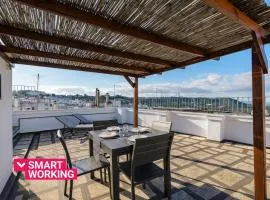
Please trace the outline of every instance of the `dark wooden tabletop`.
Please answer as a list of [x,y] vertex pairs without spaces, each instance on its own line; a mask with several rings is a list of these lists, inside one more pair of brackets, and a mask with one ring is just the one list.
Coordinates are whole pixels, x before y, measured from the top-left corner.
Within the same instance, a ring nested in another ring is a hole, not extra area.
[[[136,133],[128,132],[125,137],[118,137],[111,139],[104,139],[100,138],[101,149],[106,153],[110,155],[110,164],[111,180],[112,200],[119,200],[119,179],[118,160],[118,156],[121,155],[127,154],[131,154],[133,149],[133,143],[128,140],[128,138]],[[107,129],[102,129],[104,130],[90,131],[89,132],[89,152],[90,156],[93,156],[93,138],[94,134],[99,134]],[[149,137],[156,136],[160,134],[164,134],[164,132],[162,132],[155,130],[150,130],[150,132],[146,133],[140,133],[146,135]],[[91,174],[91,178],[93,178],[95,174]]]
[[[128,132],[125,137],[122,137],[118,136],[114,138],[110,139],[105,139],[101,138],[101,146],[104,148],[102,149],[106,148],[109,151],[116,151],[127,150],[133,147],[133,143],[128,140],[128,136],[129,137],[136,134],[132,132]],[[153,132],[150,128],[149,131],[150,132],[140,133],[149,137],[154,136],[161,134],[165,134],[163,132],[155,130]],[[90,131],[89,132],[90,139],[94,138],[93,137],[93,134],[99,134],[106,130],[107,129],[102,129],[104,130]]]

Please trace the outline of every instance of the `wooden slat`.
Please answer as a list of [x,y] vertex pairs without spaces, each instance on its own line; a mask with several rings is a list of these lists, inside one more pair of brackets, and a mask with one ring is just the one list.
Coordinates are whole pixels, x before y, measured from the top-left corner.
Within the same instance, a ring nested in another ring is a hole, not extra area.
[[[189,65],[201,62],[219,57],[227,55],[234,53],[251,48],[252,44],[253,44],[253,40],[252,40],[236,45],[223,49],[217,51],[209,52],[204,58],[200,57],[193,58],[179,63],[179,65],[172,67],[163,68],[155,71],[153,74],[157,73],[157,74],[171,70],[176,69],[179,67],[184,68]],[[262,39],[263,44],[267,44],[270,43],[270,35],[266,36],[268,37]]]
[[249,30],[253,31],[260,35],[260,36],[264,36],[268,34],[268,32],[264,30],[261,26],[258,25],[258,23],[249,17],[244,13],[242,12],[228,1],[229,0],[203,0],[205,3],[206,4],[216,9],[220,12],[229,17],[238,23],[241,24]]
[[138,127],[138,79],[139,78],[135,77],[134,88],[133,106],[133,121],[134,119],[133,125],[134,127]]
[[268,63],[265,51],[264,50],[264,45],[262,41],[261,36],[256,33],[257,32],[252,31],[252,35],[253,39],[254,47],[257,53],[257,55],[263,69],[263,71],[266,75],[268,72]]
[[265,83],[264,76],[260,61],[257,52],[255,44],[252,49],[252,90],[253,106],[252,104],[253,110],[253,134],[254,156],[254,172],[255,194],[255,200],[267,200],[266,183],[266,161],[265,138]]
[[76,8],[69,5],[60,3],[55,0],[30,0],[32,1],[26,0],[17,0],[17,1],[30,5],[30,6],[45,10],[67,17],[89,24],[104,28],[113,31],[130,36],[148,41],[165,46],[179,50],[191,53],[196,55],[203,56],[206,51],[201,48],[190,45],[189,44],[163,37],[163,36],[152,33],[138,27],[135,27],[124,25],[116,21],[111,19],[109,20],[104,18]]
[[106,70],[98,69],[86,68],[88,67],[75,66],[59,64],[44,62],[34,61],[22,59],[14,58],[16,59],[11,59],[11,61],[12,63],[21,64],[38,66],[54,68],[64,69],[71,70],[82,71],[91,72],[108,74],[115,75],[133,76],[135,77],[140,75],[129,73],[121,72]]
[[66,38],[58,36],[51,36],[47,34],[44,34],[33,31],[17,28],[5,25],[0,25],[0,34],[4,34],[14,36],[20,37],[52,44],[60,45],[78,49],[95,52],[103,54],[125,58],[129,59],[134,60],[157,64],[171,66],[176,66],[180,63],[176,62],[170,61],[157,58],[129,52],[126,52],[103,46],[91,44],[83,41]]
[[106,61],[104,61],[96,59],[91,59],[74,56],[61,54],[54,53],[28,49],[24,48],[12,47],[8,47],[1,45],[0,46],[0,51],[7,53],[13,53],[23,55],[35,56],[40,57],[56,59],[62,60],[66,60],[71,61],[84,63],[96,65],[111,67],[115,68],[132,70],[137,71],[146,72],[150,72],[151,70],[141,67],[124,65]]
[[124,76],[124,77],[131,86],[132,87],[134,88],[135,87],[135,83],[133,83],[131,79],[127,76]]

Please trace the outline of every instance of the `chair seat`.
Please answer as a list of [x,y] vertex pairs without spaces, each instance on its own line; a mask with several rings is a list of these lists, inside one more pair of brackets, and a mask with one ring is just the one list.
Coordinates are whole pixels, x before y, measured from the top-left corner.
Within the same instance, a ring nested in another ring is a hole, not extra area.
[[96,170],[104,168],[109,166],[109,162],[107,160],[104,156],[100,155],[100,159],[101,160],[97,161],[94,156],[92,156],[88,158],[76,161],[72,163],[72,167],[75,168],[77,168],[78,172],[78,176],[83,175],[90,172],[96,171]]
[[[134,184],[135,183],[141,183],[164,175],[165,174],[165,170],[153,163],[149,163],[138,167],[135,170]],[[119,163],[119,168],[130,180],[131,178],[131,163],[130,161],[128,162]]]

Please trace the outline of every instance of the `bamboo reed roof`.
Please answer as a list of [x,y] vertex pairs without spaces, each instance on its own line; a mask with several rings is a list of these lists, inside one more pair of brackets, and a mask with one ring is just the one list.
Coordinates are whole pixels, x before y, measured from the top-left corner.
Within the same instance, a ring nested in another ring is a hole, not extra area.
[[[183,68],[187,65],[213,58],[244,49],[250,48],[252,37],[249,30],[245,27],[216,9],[205,4],[203,0],[106,0],[49,0],[39,4],[43,0],[0,0],[0,35],[1,43],[0,50],[4,52],[11,62],[61,68],[140,77],[162,72],[177,68]],[[265,30],[270,32],[270,9],[263,0],[231,0],[230,3],[254,20]],[[88,16],[96,16],[106,21],[100,21],[100,25],[95,24],[95,18],[91,21]],[[125,33],[117,31],[124,25]],[[269,35],[263,41],[270,42]],[[155,35],[154,40],[150,35]],[[108,26],[107,22],[113,24]],[[74,14],[70,10],[75,10]]]

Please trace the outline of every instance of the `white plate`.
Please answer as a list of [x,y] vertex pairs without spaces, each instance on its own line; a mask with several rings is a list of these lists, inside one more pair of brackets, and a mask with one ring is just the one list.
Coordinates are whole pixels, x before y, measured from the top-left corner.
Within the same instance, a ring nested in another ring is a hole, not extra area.
[[99,137],[106,139],[108,138],[112,138],[117,136],[117,133],[113,131],[108,132],[108,131],[104,132],[103,132],[99,134]]
[[131,130],[130,131],[135,133],[138,132],[139,132],[139,128],[131,128]]
[[145,127],[140,127],[139,130],[141,132],[150,132],[150,129]]
[[147,136],[145,135],[132,135],[134,136],[130,136],[128,139],[129,141],[134,142],[135,142],[136,139],[141,138],[147,138]]
[[121,128],[117,126],[110,126],[112,127],[108,127],[107,130],[110,131],[117,131],[121,130]]
[[138,132],[148,132],[151,130],[148,128],[144,127],[141,127],[137,128],[133,128],[132,127],[131,132],[137,133]]

